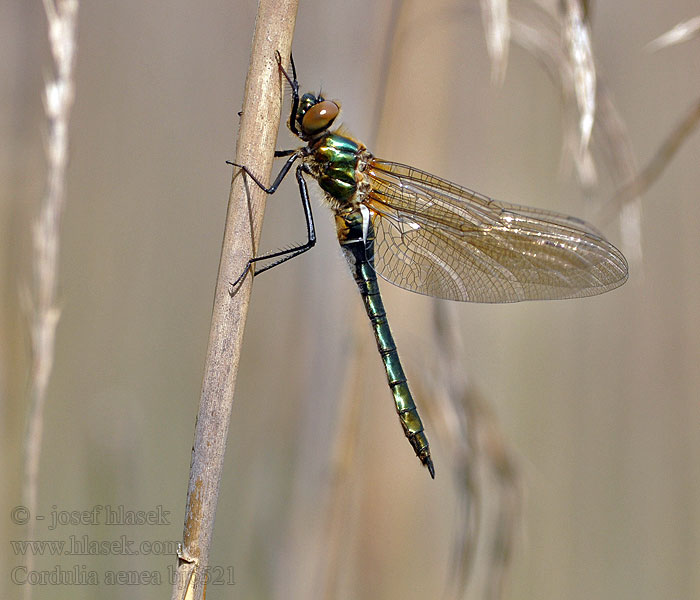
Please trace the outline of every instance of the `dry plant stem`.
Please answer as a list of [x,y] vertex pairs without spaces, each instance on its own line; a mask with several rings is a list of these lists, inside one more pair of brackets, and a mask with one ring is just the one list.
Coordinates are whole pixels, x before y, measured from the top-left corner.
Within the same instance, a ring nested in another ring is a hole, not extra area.
[[[354,335],[353,348],[347,362],[340,401],[332,458],[329,468],[328,487],[328,497],[325,502],[323,536],[316,571],[316,589],[319,598],[330,600],[337,598],[341,567],[344,563],[342,551],[347,551],[348,541],[348,516],[352,509],[351,475],[357,471],[357,454],[360,431],[362,402],[357,400],[364,396],[362,388],[364,380],[362,373],[366,359],[365,347],[359,335]],[[364,333],[364,323],[366,316],[355,310],[355,319],[358,323],[353,332]]]
[[[178,567],[172,594],[173,599],[189,598],[200,600],[203,596],[225,449],[244,327],[251,291],[251,276],[246,277],[231,297],[230,285],[244,269],[255,248],[261,231],[265,194],[254,185],[247,186],[236,168],[232,183],[215,296],[203,383],[195,433],[185,518],[182,548],[178,556]],[[280,118],[282,94],[275,52],[279,51],[285,63],[290,53],[298,0],[260,0],[258,9],[235,160],[240,164],[246,165],[264,181],[269,179]]]
[[657,180],[681,147],[700,123],[700,99],[690,109],[683,118],[664,141],[652,159],[636,178],[618,191],[614,199],[614,204],[619,207],[631,201],[645,193]]
[[[73,70],[75,55],[78,0],[43,0],[47,17],[50,46],[55,65],[56,77],[46,82],[44,103],[48,121],[47,157],[48,163],[47,186],[38,217],[33,227],[33,279],[31,292],[24,291],[24,304],[31,321],[31,338],[32,358],[29,389],[29,407],[25,445],[23,499],[32,517],[28,522],[27,539],[34,539],[34,520],[33,515],[37,514],[38,478],[43,435],[43,419],[46,394],[53,365],[55,334],[60,312],[56,304],[60,239],[60,224],[64,201],[65,173],[68,160],[68,122],[74,98]],[[25,586],[24,598],[31,598],[32,586]],[[26,567],[31,570],[32,557],[28,554]]]

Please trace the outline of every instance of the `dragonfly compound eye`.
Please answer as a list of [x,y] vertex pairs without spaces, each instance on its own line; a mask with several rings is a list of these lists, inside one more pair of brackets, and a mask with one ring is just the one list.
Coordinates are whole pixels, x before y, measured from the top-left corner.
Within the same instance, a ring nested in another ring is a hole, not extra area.
[[304,115],[301,124],[302,129],[305,134],[313,134],[324,130],[331,126],[332,123],[338,115],[340,110],[339,106],[335,103],[331,101],[321,101],[308,109]]

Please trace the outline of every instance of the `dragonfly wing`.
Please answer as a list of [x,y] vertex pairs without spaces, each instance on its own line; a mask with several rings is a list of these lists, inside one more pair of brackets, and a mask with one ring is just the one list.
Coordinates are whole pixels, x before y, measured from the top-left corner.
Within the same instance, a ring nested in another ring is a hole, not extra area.
[[575,298],[598,294],[614,289],[626,281],[629,270],[624,256],[586,221],[553,212],[503,203],[406,165],[372,158],[365,169],[372,186],[364,204],[372,211],[376,237],[375,268],[379,275],[402,288],[439,298],[476,302],[514,302],[526,300]]

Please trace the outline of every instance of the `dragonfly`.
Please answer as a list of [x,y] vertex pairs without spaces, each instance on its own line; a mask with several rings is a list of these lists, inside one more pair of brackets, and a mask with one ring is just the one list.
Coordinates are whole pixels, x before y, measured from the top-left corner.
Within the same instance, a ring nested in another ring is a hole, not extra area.
[[[291,87],[291,110],[287,126],[305,145],[295,149],[275,151],[275,157],[289,157],[270,186],[265,186],[247,166],[229,162],[250,177],[264,192],[272,195],[297,161],[296,176],[306,222],[307,241],[287,249],[251,258],[242,274],[231,285],[231,295],[249,271],[257,275],[311,249],[317,242],[306,177],[314,178],[323,192],[323,201],[334,214],[339,244],[357,285],[373,331],[402,428],[416,455],[434,479],[435,473],[428,440],[396,349],[379,289],[377,276],[402,288],[437,298],[467,302],[504,303],[532,300],[579,298],[605,293],[622,285],[628,279],[628,266],[624,255],[587,222],[564,214],[501,202],[426,172],[404,164],[377,158],[342,126],[331,130],[340,112],[341,103],[310,92],[300,96],[296,68],[290,56],[291,75],[284,69],[279,52],[275,53],[279,70]],[[256,270],[253,266],[260,261],[271,261]]]

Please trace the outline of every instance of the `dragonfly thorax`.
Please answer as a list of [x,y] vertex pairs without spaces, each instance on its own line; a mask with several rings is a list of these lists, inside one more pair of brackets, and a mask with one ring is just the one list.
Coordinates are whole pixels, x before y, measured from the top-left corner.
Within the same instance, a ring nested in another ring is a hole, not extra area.
[[358,185],[363,177],[359,171],[359,164],[367,152],[364,145],[345,135],[335,132],[328,132],[314,142],[309,144],[309,152],[305,160],[309,172],[317,181],[319,185],[327,195],[327,199],[333,207],[339,207],[351,204],[358,189]]

